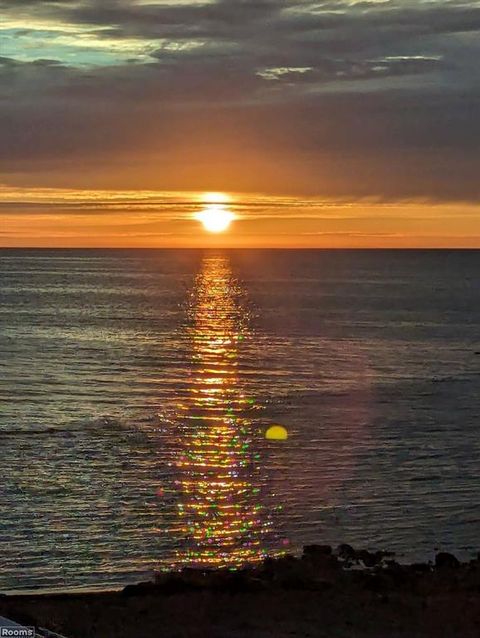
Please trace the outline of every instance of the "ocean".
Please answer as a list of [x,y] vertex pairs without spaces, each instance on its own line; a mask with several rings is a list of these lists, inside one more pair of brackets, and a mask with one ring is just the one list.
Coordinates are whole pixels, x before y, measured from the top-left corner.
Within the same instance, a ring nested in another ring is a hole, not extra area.
[[[284,552],[296,553],[309,542],[396,551],[398,560],[429,560],[438,548],[466,559],[480,551],[480,251],[216,250],[5,250],[0,250],[0,591],[36,588],[114,587],[150,578],[157,571],[185,567],[235,567]],[[288,440],[268,440],[264,433],[274,423],[287,428]]]

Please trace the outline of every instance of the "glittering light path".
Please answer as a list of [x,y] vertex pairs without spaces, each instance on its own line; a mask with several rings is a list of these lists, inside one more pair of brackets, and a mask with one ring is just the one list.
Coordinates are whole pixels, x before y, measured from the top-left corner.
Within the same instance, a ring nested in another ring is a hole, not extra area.
[[191,300],[190,313],[190,333],[192,348],[193,370],[189,396],[185,404],[180,406],[183,450],[176,461],[178,476],[177,486],[180,492],[179,513],[181,519],[182,541],[176,557],[176,564],[182,566],[235,567],[264,558],[264,540],[268,536],[271,523],[260,497],[259,458],[253,445],[254,428],[251,414],[255,408],[254,401],[244,394],[238,372],[238,350],[242,341],[249,338],[247,314],[242,307],[242,291],[232,273],[226,256],[214,255],[205,257]]

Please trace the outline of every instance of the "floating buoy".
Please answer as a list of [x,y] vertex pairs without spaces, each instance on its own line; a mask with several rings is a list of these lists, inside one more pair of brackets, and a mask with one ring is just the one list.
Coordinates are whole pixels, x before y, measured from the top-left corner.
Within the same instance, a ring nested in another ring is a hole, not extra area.
[[288,436],[288,433],[286,428],[280,425],[273,425],[269,427],[265,434],[265,438],[269,440],[287,440]]

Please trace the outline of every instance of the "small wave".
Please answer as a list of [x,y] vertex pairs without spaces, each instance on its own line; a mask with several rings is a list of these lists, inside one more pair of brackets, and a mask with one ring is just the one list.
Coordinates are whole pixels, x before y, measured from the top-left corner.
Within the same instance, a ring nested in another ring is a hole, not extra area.
[[66,426],[64,425],[59,426],[25,425],[0,428],[0,437],[25,436],[73,435],[89,433],[107,434],[120,432],[124,433],[136,431],[135,425],[127,424],[119,419],[107,418],[101,418],[91,421],[86,421]]

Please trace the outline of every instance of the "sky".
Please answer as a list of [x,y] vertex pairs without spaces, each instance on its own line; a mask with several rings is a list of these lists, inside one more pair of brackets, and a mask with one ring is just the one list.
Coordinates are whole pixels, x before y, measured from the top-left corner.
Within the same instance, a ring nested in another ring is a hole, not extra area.
[[[129,246],[422,247],[480,247],[480,64],[480,2],[453,0],[304,0],[0,0],[0,246]],[[228,206],[236,218],[227,233],[209,236],[194,217],[204,206],[204,192],[228,193]]]

